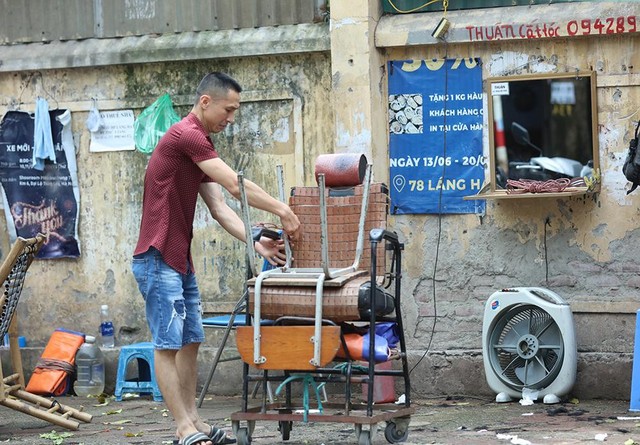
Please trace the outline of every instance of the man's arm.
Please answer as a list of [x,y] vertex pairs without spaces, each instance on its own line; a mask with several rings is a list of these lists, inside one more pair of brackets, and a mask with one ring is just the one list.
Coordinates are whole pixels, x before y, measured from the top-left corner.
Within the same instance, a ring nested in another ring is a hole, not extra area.
[[[298,218],[288,205],[274,198],[253,182],[248,180],[244,180],[245,191],[249,205],[256,208],[267,211],[279,217],[282,223],[283,229],[288,236],[294,240],[297,238],[299,226],[300,224]],[[240,199],[240,193],[237,176],[237,173],[219,158],[203,161],[198,163],[199,168],[212,179],[226,189],[233,196],[237,199]]]
[[[238,215],[227,204],[221,189],[217,183],[210,182],[200,184],[199,192],[214,219],[229,233],[240,241],[246,242],[246,236],[244,224]],[[256,251],[262,256],[271,264],[275,266],[285,264],[286,260],[286,254],[282,252],[283,242],[263,237],[259,241],[254,244]]]
[[205,182],[200,185],[199,192],[207,206],[213,218],[230,234],[241,241],[245,242],[246,235],[243,222],[237,214],[228,205],[225,200],[220,186],[214,182]]

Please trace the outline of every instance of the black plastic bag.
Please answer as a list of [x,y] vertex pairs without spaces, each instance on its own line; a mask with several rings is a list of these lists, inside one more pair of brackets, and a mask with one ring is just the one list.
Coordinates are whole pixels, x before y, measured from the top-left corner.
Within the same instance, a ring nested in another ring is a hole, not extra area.
[[640,120],[635,128],[635,137],[630,141],[629,150],[623,168],[623,173],[628,181],[632,182],[632,188],[627,193],[627,195],[634,191],[640,184],[640,151],[638,150],[639,140]]

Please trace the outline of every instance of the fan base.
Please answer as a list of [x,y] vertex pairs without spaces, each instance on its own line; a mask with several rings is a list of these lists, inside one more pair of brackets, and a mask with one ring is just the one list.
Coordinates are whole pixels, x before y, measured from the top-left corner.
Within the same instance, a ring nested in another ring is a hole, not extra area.
[[543,401],[544,404],[557,404],[561,402],[561,399],[555,394],[548,394],[544,396]]
[[[561,399],[555,394],[546,394],[543,399],[543,403],[548,405],[551,404],[557,404],[561,402]],[[501,392],[496,395],[495,401],[498,403],[503,403],[512,402],[513,398],[508,394],[504,392]]]

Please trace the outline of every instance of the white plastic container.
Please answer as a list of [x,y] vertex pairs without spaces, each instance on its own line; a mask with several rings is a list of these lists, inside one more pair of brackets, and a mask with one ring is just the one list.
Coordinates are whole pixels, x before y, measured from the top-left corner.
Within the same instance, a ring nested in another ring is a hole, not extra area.
[[94,396],[102,394],[104,390],[105,381],[104,366],[104,357],[102,352],[99,347],[95,344],[96,338],[86,334],[85,342],[79,349],[75,356],[77,375],[76,381],[74,384],[74,390],[77,396],[81,397]]
[[108,304],[107,306],[106,304],[101,306],[101,322],[100,326],[101,346],[105,348],[113,348],[115,344],[114,335],[114,328],[113,323],[109,314]]

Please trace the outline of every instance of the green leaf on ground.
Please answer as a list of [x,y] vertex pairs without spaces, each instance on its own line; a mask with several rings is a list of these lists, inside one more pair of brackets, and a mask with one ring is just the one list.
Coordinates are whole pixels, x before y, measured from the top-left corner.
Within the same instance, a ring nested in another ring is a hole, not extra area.
[[54,445],[61,445],[64,441],[65,438],[72,437],[74,433],[65,432],[59,433],[52,429],[51,433],[47,433],[41,434],[40,435],[41,438],[51,440]]

